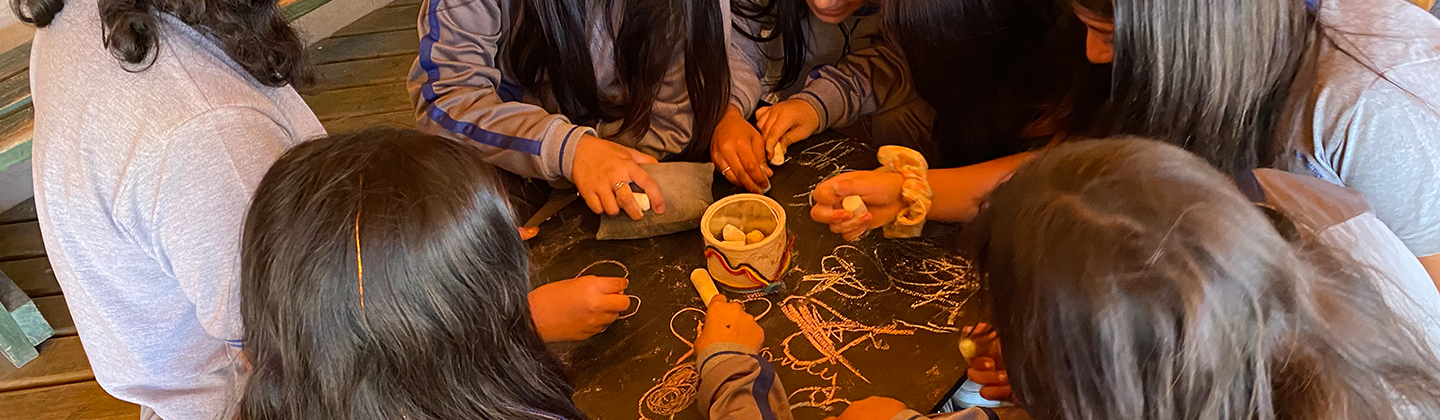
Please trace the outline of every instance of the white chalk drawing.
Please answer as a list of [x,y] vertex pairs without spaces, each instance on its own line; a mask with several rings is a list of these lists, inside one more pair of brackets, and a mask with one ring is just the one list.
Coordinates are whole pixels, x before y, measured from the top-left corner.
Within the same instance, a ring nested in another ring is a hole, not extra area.
[[841,163],[840,159],[860,150],[851,144],[853,140],[843,138],[821,142],[806,148],[796,155],[790,162],[818,170],[825,173],[817,182],[811,185],[802,192],[793,196],[797,201],[788,205],[792,207],[809,207],[814,205],[812,194],[815,187],[821,182],[841,173],[853,171],[854,170]]
[[699,376],[693,363],[688,362],[676,366],[664,374],[661,380],[644,394],[641,398],[638,405],[639,419],[658,419],[667,417],[671,419],[686,408],[693,404],[698,384]]
[[619,315],[616,319],[621,320],[628,318],[638,313],[640,306],[643,302],[639,296],[633,295],[628,295],[627,293],[627,297],[635,302],[630,306],[628,313],[623,313]]
[[[843,254],[852,254],[856,257],[869,259],[867,255],[854,246],[846,244],[834,248],[831,254],[823,257],[820,262],[821,272],[804,276],[800,279],[800,283],[814,283],[813,287],[804,296],[815,296],[820,293],[828,291],[849,299],[860,299],[871,293],[880,293],[891,289],[888,283],[882,288],[878,288],[864,284],[861,279],[860,270],[854,258],[845,258]],[[878,272],[870,277],[879,277]]]
[[613,260],[599,260],[588,265],[575,275],[575,277],[580,277],[586,275],[592,268],[607,264],[619,267],[625,274],[619,277],[628,279],[630,273],[627,266],[620,262]]
[[[785,299],[780,306],[781,312],[798,327],[799,331],[781,341],[781,364],[823,378],[835,378],[830,368],[837,365],[842,366],[862,380],[870,382],[843,354],[858,345],[867,343],[878,350],[885,350],[890,347],[878,337],[884,335],[914,335],[914,330],[902,328],[896,321],[886,325],[871,326],[849,319],[822,301],[802,296],[792,296]],[[807,348],[819,354],[816,355],[796,355]],[[804,338],[804,342],[798,342],[795,338]]]

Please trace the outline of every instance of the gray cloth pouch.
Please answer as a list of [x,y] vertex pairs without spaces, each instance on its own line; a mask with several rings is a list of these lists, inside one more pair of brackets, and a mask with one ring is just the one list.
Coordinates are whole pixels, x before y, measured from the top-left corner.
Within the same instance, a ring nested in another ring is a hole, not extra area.
[[713,202],[712,185],[714,174],[714,165],[710,163],[669,162],[641,166],[657,183],[664,200],[666,210],[664,214],[658,214],[648,210],[640,221],[633,221],[623,213],[613,217],[603,215],[596,237],[599,240],[619,240],[648,238],[697,228],[706,209]]
[[5,310],[0,315],[0,351],[10,363],[17,367],[21,367],[38,356],[36,346],[53,335],[53,330],[40,313],[31,299],[5,274],[0,272],[0,306]]

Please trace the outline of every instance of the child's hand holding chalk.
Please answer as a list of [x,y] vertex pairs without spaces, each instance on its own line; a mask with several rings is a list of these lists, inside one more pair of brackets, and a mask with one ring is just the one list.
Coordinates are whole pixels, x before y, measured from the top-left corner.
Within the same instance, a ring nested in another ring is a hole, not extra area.
[[967,375],[970,380],[981,385],[980,396],[989,400],[1014,402],[1012,390],[1009,382],[996,332],[990,324],[980,323],[972,327],[967,327],[961,331],[964,337],[959,343],[959,349],[969,365]]
[[705,322],[694,344],[697,351],[717,343],[733,343],[742,345],[753,351],[759,351],[764,342],[764,331],[750,314],[746,313],[743,306],[739,303],[727,301],[723,295],[716,295],[710,301]]

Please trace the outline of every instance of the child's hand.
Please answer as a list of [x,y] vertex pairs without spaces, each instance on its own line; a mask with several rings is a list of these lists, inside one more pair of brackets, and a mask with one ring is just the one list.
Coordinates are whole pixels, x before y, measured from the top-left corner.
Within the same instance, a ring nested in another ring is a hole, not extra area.
[[969,339],[975,343],[976,351],[975,357],[968,359],[969,368],[967,372],[968,379],[983,386],[979,393],[981,397],[994,401],[1006,401],[1014,403],[1013,394],[1004,365],[996,332],[990,324],[980,323],[973,328],[967,327],[962,333],[968,335]]
[[782,143],[787,146],[811,136],[817,131],[820,121],[816,110],[807,102],[797,99],[788,99],[769,107],[761,108],[756,111],[757,125],[764,137],[765,155],[768,159],[769,153],[774,150],[777,143]]
[[717,125],[712,138],[711,149],[712,160],[717,171],[733,184],[741,186],[753,193],[761,193],[770,186],[769,179],[773,172],[767,165],[768,160],[765,145],[765,141],[755,127],[748,123],[738,109],[732,105],[728,107],[724,115]]
[[527,241],[538,235],[538,227],[532,227],[528,228],[524,227],[517,227],[517,231],[522,241]]
[[839,417],[829,417],[824,420],[887,420],[892,418],[897,414],[908,409],[905,404],[892,398],[873,396],[862,400],[851,403]]
[[[831,231],[842,235],[848,240],[854,240],[866,231],[892,223],[905,204],[900,192],[904,177],[897,173],[872,171],[842,173],[817,185],[812,195],[815,203],[811,211],[811,218],[817,222],[829,225]],[[862,214],[852,218],[852,213],[842,207],[843,198],[856,194],[862,198],[869,215]]]
[[705,323],[694,344],[697,351],[705,348],[712,344],[726,342],[744,345],[757,351],[762,347],[764,339],[764,332],[752,316],[745,312],[741,304],[727,301],[723,295],[716,295],[709,304]]
[[640,220],[644,214],[629,187],[632,182],[640,187],[647,194],[655,214],[664,214],[664,200],[657,183],[640,165],[657,163],[656,159],[629,147],[588,135],[583,135],[577,144],[573,160],[571,178],[585,202],[594,213],[605,213],[613,217],[623,210],[632,220]]
[[545,342],[577,341],[586,339],[605,330],[619,315],[629,307],[629,298],[622,293],[628,285],[628,280],[621,278],[585,276],[578,278],[554,282],[536,288],[528,294],[531,311],[538,331]]

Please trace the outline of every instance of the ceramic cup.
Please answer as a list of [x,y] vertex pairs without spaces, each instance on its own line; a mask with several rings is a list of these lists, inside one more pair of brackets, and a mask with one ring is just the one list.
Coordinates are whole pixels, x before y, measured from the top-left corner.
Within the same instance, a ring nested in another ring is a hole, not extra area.
[[[721,199],[708,207],[701,220],[700,228],[706,244],[705,255],[708,269],[712,277],[725,288],[743,293],[762,291],[769,293],[778,290],[781,284],[780,279],[788,267],[790,260],[790,249],[793,241],[786,229],[786,215],[783,207],[771,198],[755,194],[738,194]],[[732,224],[746,233],[756,229],[765,234],[764,239],[752,244],[738,246],[724,242],[722,231],[727,224]]]

